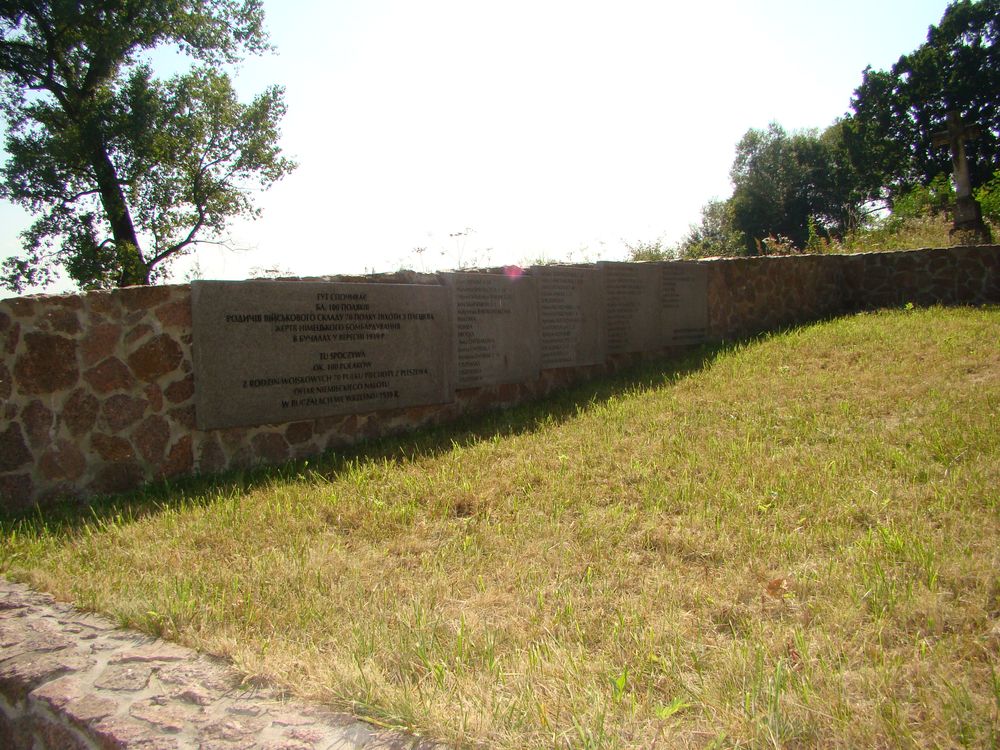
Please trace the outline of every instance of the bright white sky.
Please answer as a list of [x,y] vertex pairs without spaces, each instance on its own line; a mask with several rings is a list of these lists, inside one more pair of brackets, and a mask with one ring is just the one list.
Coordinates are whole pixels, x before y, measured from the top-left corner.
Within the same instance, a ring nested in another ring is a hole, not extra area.
[[[298,170],[258,199],[264,215],[256,222],[232,227],[239,253],[206,246],[197,253],[202,278],[244,279],[255,269],[278,269],[304,275],[532,262],[538,258],[585,260],[624,258],[624,242],[679,240],[708,199],[730,195],[729,171],[737,142],[748,129],[777,121],[788,129],[826,127],[845,112],[866,64],[882,70],[925,41],[928,26],[941,20],[947,0],[717,0],[691,4],[648,0],[265,0],[267,25],[278,53],[245,62],[236,83],[246,99],[273,82],[285,85],[289,112],[282,126],[284,151],[299,162]],[[0,201],[0,257],[16,252],[28,215]],[[175,281],[191,273],[187,262],[177,265]]]

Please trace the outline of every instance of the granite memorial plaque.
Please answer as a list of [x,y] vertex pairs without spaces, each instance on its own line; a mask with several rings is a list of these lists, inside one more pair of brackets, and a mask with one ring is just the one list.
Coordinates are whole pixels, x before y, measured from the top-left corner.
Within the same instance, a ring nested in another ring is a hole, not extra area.
[[531,274],[538,282],[541,355],[541,368],[569,367],[604,363],[607,353],[607,340],[605,318],[604,273],[594,268],[563,266],[536,266],[531,269]]
[[446,283],[453,290],[454,356],[457,389],[535,380],[540,374],[540,343],[538,313],[538,291],[535,279],[525,275],[510,276],[503,274],[469,273],[456,272],[444,275]]
[[287,422],[338,414],[447,402],[452,399],[449,290],[441,286],[393,284],[276,281],[194,281],[192,287],[196,421],[199,429]]
[[598,264],[605,276],[607,343],[608,354],[613,354],[651,351],[661,347],[661,274],[658,264],[650,263],[602,262]]
[[707,339],[708,321],[707,283],[708,269],[704,264],[691,261],[675,261],[661,264],[662,274],[662,318],[663,346],[671,346],[701,343]]

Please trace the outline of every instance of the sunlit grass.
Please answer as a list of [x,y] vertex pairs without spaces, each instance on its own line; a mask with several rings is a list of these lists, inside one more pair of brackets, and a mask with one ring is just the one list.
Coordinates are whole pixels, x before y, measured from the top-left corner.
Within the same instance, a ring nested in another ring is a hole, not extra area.
[[378,443],[353,456],[149,492],[122,507],[105,506],[82,518],[9,521],[3,528],[0,571],[135,626],[232,659],[247,675],[271,679],[305,696],[457,743],[502,748],[997,746],[1000,735],[1000,309],[886,311],[811,325],[750,343],[704,351],[680,366],[651,367],[615,381],[583,386],[550,401],[407,439]]
[[[942,248],[951,246],[956,242],[951,235],[953,223],[945,214],[932,214],[924,216],[879,221],[875,226],[852,231],[842,239],[836,240],[819,239],[810,252],[835,253],[881,252],[887,251],[908,250],[916,248]],[[998,233],[995,227],[992,234]]]

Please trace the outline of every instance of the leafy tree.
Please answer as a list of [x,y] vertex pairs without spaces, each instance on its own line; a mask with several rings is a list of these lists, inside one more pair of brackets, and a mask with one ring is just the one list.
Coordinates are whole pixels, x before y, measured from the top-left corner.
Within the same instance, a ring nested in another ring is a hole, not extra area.
[[731,174],[735,190],[728,206],[732,230],[742,236],[746,254],[756,254],[767,237],[776,237],[797,248],[803,248],[819,231],[828,236],[841,236],[859,222],[863,212],[863,194],[857,188],[857,177],[841,144],[840,126],[836,125],[823,134],[810,130],[788,134],[779,124],[773,123],[765,130],[750,129],[739,142]]
[[[38,218],[24,234],[24,256],[7,260],[0,283],[16,291],[51,282],[60,266],[84,289],[152,283],[163,276],[169,263],[202,242],[220,240],[230,218],[258,215],[249,191],[267,188],[295,167],[278,149],[278,123],[285,111],[282,88],[271,86],[248,104],[240,103],[222,66],[268,50],[261,0],[0,0],[0,110],[7,122],[6,147],[9,156],[0,173],[0,196],[26,208]],[[141,55],[158,46],[172,47],[193,61],[190,71],[164,80],[157,79]]]
[[862,227],[870,221],[878,206],[874,205],[864,182],[864,177],[852,160],[847,140],[847,130],[845,120],[841,119],[823,131],[819,138],[824,155],[825,171],[820,173],[817,185],[817,194],[822,196],[819,212],[814,218],[829,235],[839,238]]
[[729,256],[742,254],[744,247],[743,235],[733,226],[733,206],[731,200],[712,199],[701,209],[701,220],[699,224],[691,226],[688,232],[680,242],[679,255],[685,258],[699,258],[719,256]]
[[947,112],[958,111],[964,120],[981,126],[980,137],[966,144],[974,186],[986,183],[1000,164],[1000,0],[959,0],[948,6],[938,26],[930,26],[926,42],[913,52],[901,57],[889,71],[864,70],[862,85],[855,91],[852,101],[853,114],[845,122],[845,142],[869,198],[890,202],[919,184],[928,185],[936,176],[951,173],[949,150],[933,145],[933,134],[945,130]]

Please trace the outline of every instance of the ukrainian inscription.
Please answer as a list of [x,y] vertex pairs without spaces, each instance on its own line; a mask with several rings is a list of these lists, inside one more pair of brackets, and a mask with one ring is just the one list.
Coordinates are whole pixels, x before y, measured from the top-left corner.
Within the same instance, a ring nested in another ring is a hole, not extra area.
[[655,350],[661,346],[661,312],[659,268],[653,263],[642,263],[602,262],[598,264],[605,276],[607,336],[607,349],[609,354],[631,353]]
[[569,367],[604,363],[607,352],[607,335],[604,321],[605,303],[603,274],[597,269],[569,266],[537,266],[530,270],[538,283],[541,353],[541,368]]
[[196,418],[199,429],[286,422],[332,415],[451,401],[450,354],[450,308],[447,288],[425,285],[266,281],[230,282],[198,281],[192,283]]
[[662,320],[663,342],[665,346],[686,345],[704,342],[707,338],[708,322],[707,281],[707,267],[700,263],[687,261],[662,263]]
[[446,284],[453,289],[453,314],[455,322],[454,357],[456,364],[456,388],[466,388],[534,380],[540,373],[540,344],[538,320],[538,292],[535,279],[520,274],[516,275],[473,273],[450,273],[445,275]]

